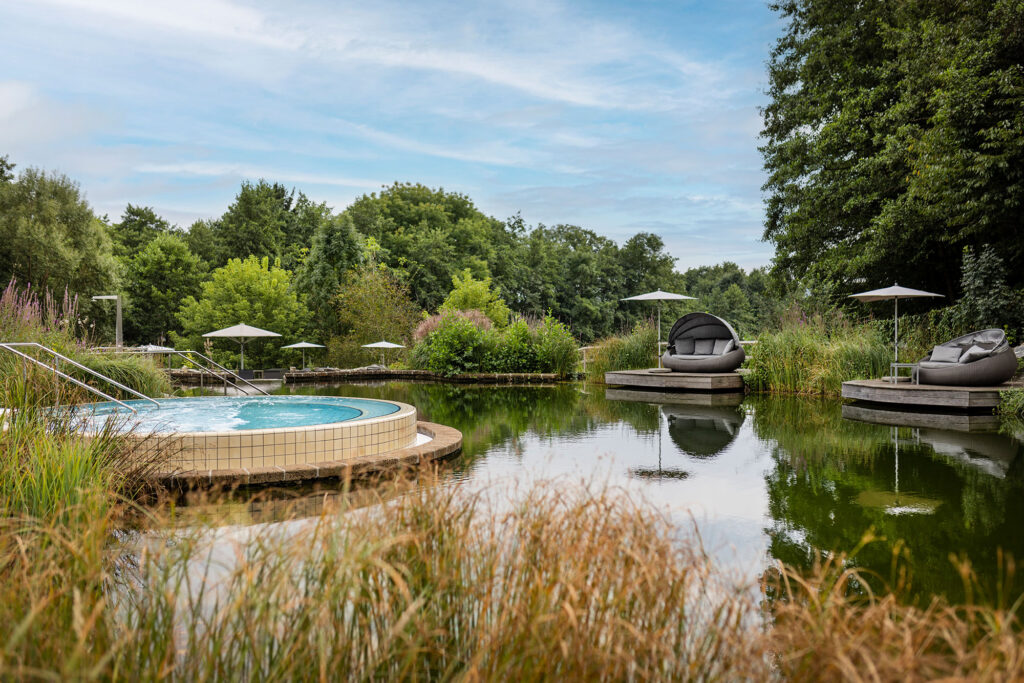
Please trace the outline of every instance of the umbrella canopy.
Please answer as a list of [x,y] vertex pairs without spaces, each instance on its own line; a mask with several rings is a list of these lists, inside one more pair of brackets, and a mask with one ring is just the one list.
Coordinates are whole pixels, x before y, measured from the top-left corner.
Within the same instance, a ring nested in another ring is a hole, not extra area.
[[368,348],[381,349],[381,365],[384,365],[384,357],[385,349],[390,349],[405,348],[402,344],[397,344],[382,340],[378,342],[362,345],[363,348]]
[[302,366],[304,370],[306,367],[306,349],[321,348],[326,348],[324,345],[302,341],[297,343],[280,347],[283,349],[302,349]]
[[892,299],[894,303],[894,359],[898,363],[898,299],[940,297],[944,295],[904,287],[894,284],[893,286],[850,295],[850,297],[866,302],[872,302]]
[[620,299],[623,301],[658,301],[658,338],[656,352],[658,359],[658,367],[661,368],[661,351],[660,347],[661,317],[661,301],[695,300],[697,298],[675,293],[667,292],[660,290],[655,291]]
[[267,337],[280,337],[280,334],[259,328],[243,324],[233,326],[207,333],[201,336],[212,338],[228,338],[236,340],[240,345],[240,369],[244,369],[244,346],[246,342],[254,338]]
[[385,349],[406,348],[402,345],[384,341],[374,343],[362,345],[363,348],[376,348]]

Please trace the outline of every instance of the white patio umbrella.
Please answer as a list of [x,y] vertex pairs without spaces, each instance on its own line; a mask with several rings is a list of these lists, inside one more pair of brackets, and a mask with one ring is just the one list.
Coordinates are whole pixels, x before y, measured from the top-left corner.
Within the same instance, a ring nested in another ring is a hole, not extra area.
[[306,369],[306,349],[323,348],[326,346],[319,344],[302,341],[297,343],[280,347],[283,349],[302,349],[302,365],[303,369]]
[[934,297],[943,297],[944,295],[932,293],[920,290],[911,289],[894,284],[890,287],[854,294],[848,296],[866,302],[894,299],[894,362],[898,362],[898,299]]
[[271,337],[280,337],[280,334],[259,328],[243,324],[233,326],[204,334],[203,337],[224,338],[228,338],[236,340],[240,345],[240,369],[244,369],[244,344],[254,338]]
[[661,301],[697,300],[689,296],[658,290],[651,292],[621,299],[623,301],[658,301],[658,314],[657,319],[658,339],[656,353],[658,360],[658,367],[661,368],[660,334],[661,330]]
[[393,343],[381,340],[383,341],[362,345],[363,348],[368,348],[381,349],[381,365],[384,365],[384,359],[385,349],[389,349],[406,348],[402,345]]

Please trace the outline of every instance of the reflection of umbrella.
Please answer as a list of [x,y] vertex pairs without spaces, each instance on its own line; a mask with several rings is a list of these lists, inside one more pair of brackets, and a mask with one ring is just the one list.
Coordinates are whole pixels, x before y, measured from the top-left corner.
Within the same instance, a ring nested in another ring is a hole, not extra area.
[[881,508],[884,513],[891,515],[918,514],[933,514],[942,501],[913,494],[900,493],[899,486],[899,427],[894,426],[891,430],[892,438],[895,446],[894,487],[894,492],[874,490],[863,491],[858,495],[857,503],[864,507]]
[[850,295],[850,298],[855,298],[861,301],[869,302],[894,299],[894,338],[895,360],[898,363],[898,299],[933,297],[942,297],[943,295],[907,288],[895,284],[890,287]]
[[236,340],[240,345],[240,369],[244,369],[244,346],[246,342],[254,338],[267,337],[280,337],[280,334],[243,324],[236,325],[204,334],[203,337],[207,337],[228,338]]
[[656,355],[658,358],[658,367],[661,368],[661,348],[660,343],[661,321],[661,301],[695,300],[697,298],[684,295],[656,290],[656,291],[625,298],[621,301],[658,301],[658,315],[657,319],[658,329],[658,337]]
[[321,348],[325,348],[324,345],[302,341],[297,343],[281,347],[283,349],[302,349],[302,365],[303,369],[306,369],[306,349]]
[[402,345],[384,341],[383,341],[362,345],[363,348],[374,348],[381,349],[381,365],[384,365],[384,357],[385,349],[389,349],[406,348]]

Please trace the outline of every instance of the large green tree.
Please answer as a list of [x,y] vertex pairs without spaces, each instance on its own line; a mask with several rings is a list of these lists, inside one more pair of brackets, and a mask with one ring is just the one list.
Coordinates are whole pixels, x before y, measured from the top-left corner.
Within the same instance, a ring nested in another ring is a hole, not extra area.
[[320,225],[331,218],[331,212],[325,203],[316,204],[305,196],[280,184],[260,180],[256,183],[244,181],[234,201],[220,219],[209,224],[220,246],[220,254],[226,258],[244,258],[251,255],[280,260],[284,268],[293,269],[299,265],[309,248],[314,234]]
[[347,272],[355,267],[360,261],[363,246],[361,237],[355,228],[351,216],[346,213],[321,222],[313,235],[311,248],[296,276],[295,287],[306,296],[309,307],[316,314],[320,329],[330,334],[339,332],[339,322],[334,302]]
[[15,178],[11,177],[9,162],[1,174],[6,180],[0,180],[0,281],[7,283],[12,277],[35,287],[60,292],[66,289],[82,298],[82,309],[90,308],[89,295],[110,293],[116,287],[118,276],[110,239],[102,222],[96,218],[76,183],[61,174],[49,174],[34,168],[25,169]]
[[466,195],[433,189],[417,184],[395,184],[381,191],[360,197],[345,212],[361,235],[374,238],[381,247],[378,259],[394,271],[404,274],[414,300],[422,308],[433,311],[442,303],[450,288],[453,276],[467,268],[478,278],[493,276],[497,283],[508,266],[513,239],[505,224],[480,212]]
[[[281,345],[298,341],[309,325],[310,317],[307,308],[291,286],[291,273],[269,262],[268,258],[253,257],[243,259],[232,259],[224,266],[214,271],[210,280],[203,283],[200,298],[186,297],[177,316],[183,332],[170,334],[176,347],[200,350],[204,344],[203,333],[243,323],[281,334],[283,339],[270,341],[257,340],[246,344],[246,364],[254,368],[283,364],[291,355],[279,349]],[[227,339],[214,342],[214,358],[237,366],[239,358],[239,345]]]
[[1024,4],[1019,0],[935,0],[844,2],[837,0],[790,0],[772,5],[787,23],[769,62],[771,103],[764,109],[763,151],[768,178],[765,238],[776,244],[775,274],[788,281],[806,277],[812,286],[826,285],[839,295],[869,283],[900,281],[956,296],[963,248],[989,243],[1004,260],[1016,286],[1024,282],[1024,245],[1019,236],[1024,224]]
[[110,231],[113,238],[115,254],[120,257],[131,257],[135,255],[159,235],[167,233],[171,228],[170,224],[149,207],[136,206],[129,203],[126,208],[119,222],[110,226]]
[[176,313],[186,298],[200,296],[200,286],[206,275],[205,265],[191,251],[182,236],[170,233],[156,235],[138,254],[125,261],[125,288],[127,304],[125,312],[125,339],[130,343],[160,343],[167,339],[170,331],[179,329]]

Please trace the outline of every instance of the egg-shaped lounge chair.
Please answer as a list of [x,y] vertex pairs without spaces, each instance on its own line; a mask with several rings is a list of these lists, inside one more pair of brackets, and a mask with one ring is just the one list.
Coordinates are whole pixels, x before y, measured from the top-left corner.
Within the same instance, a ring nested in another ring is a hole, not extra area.
[[720,373],[733,371],[741,365],[745,358],[745,354],[735,330],[725,320],[707,313],[690,313],[677,320],[670,331],[668,339],[669,346],[662,358],[662,363],[665,367],[677,372],[698,373]]
[[1017,359],[1006,338],[1005,332],[1000,329],[988,329],[970,333],[934,347],[931,353],[918,363],[916,374],[919,384],[959,386],[996,386],[1012,378],[1017,368]]

